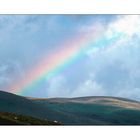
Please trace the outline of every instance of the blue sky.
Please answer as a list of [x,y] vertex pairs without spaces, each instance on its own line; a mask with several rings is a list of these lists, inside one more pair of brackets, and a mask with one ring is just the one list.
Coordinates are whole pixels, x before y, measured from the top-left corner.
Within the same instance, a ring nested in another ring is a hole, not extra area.
[[[97,44],[94,40],[92,41],[84,47],[89,47],[89,49],[85,49],[84,53],[86,57],[73,65],[70,70],[68,68],[66,73],[62,72],[48,80],[41,81],[36,90],[32,90],[25,94],[25,96],[44,97],[66,97],[89,96],[112,96],[123,97],[138,100],[140,100],[140,16],[134,15],[0,15],[0,85],[0,89],[10,92],[8,87],[12,86],[17,81],[27,76],[29,70],[33,68],[37,62],[41,61],[42,57],[49,54],[54,55],[53,51],[56,49],[62,49],[60,44],[75,37],[75,35],[83,35],[88,33],[99,34]],[[69,72],[69,76],[65,74]]]

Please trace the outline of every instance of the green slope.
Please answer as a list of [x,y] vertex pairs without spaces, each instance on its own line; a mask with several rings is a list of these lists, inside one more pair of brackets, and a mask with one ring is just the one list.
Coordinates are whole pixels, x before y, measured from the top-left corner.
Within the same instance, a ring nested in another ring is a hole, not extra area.
[[[82,125],[80,124],[95,125],[107,125],[105,124],[112,125],[139,125],[140,123],[140,112],[139,103],[125,99],[117,99],[118,100],[119,100],[118,104],[115,102],[114,104],[114,100],[116,101],[116,98],[113,98],[113,101],[111,102],[109,97],[106,97],[106,100],[99,100],[94,102],[89,102],[88,100],[86,103],[83,96],[80,101],[78,97],[78,101],[77,103],[77,98],[73,99],[60,99],[40,100],[34,100],[35,102],[39,102],[45,106],[46,106],[51,110],[55,111],[57,115],[57,119],[65,124],[77,124]],[[91,98],[96,99],[93,97],[89,97],[87,98],[91,100]],[[101,97],[96,97],[98,100],[99,98],[101,99]],[[125,105],[126,103],[126,107]]]
[[[31,116],[34,118],[30,119],[36,118],[40,120],[48,120],[52,122],[56,121],[59,122],[64,125],[140,125],[140,103],[138,102],[122,98],[110,97],[91,97],[69,98],[71,99],[66,98],[44,99],[37,99],[27,98],[19,96],[9,93],[0,91],[0,112],[7,112],[16,114],[24,116],[23,118],[29,117],[27,116]],[[18,122],[18,123],[22,122],[23,123],[28,123],[28,119],[24,119],[27,120],[24,122],[23,120]],[[42,122],[42,124],[47,124],[44,122]],[[14,121],[15,123],[15,120],[11,120]],[[0,118],[3,119],[5,118]],[[32,124],[34,123],[29,123]]]
[[52,118],[51,116],[55,116],[55,112],[54,112],[48,108],[48,107],[41,104],[25,98],[25,97],[18,96],[14,94],[2,91],[0,91],[0,112],[6,112],[18,114],[26,116],[30,116],[41,119],[46,119],[52,121],[56,121],[54,120],[58,121],[57,120]]
[[0,112],[0,125],[60,125],[60,123],[52,121],[44,120],[43,120],[29,116],[25,116],[13,113],[4,112]]

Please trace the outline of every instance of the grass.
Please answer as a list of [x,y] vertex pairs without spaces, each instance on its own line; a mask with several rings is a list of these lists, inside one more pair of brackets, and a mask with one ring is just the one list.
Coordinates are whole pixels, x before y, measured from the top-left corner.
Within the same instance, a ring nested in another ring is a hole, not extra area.
[[41,119],[43,120],[29,116],[26,116],[13,113],[5,112],[0,112],[0,124],[4,124],[5,126],[5,124],[10,125],[10,124],[15,125],[60,125],[60,123],[58,122],[45,120]]
[[56,103],[42,102],[42,104],[46,105],[48,108],[54,111],[56,111],[56,115],[59,121],[60,120],[62,123],[67,124],[77,124],[98,125],[102,125],[106,124],[111,125],[139,125],[140,123],[140,110],[137,110],[120,107],[108,105],[95,104],[91,104],[73,103]]

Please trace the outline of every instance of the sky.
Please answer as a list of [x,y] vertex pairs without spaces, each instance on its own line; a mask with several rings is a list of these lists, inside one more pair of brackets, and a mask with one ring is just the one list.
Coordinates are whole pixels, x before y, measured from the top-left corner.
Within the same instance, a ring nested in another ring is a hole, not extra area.
[[19,95],[24,96],[44,98],[59,97],[69,97],[92,96],[111,96],[128,98],[140,101],[140,15],[0,15],[0,90],[7,91]]

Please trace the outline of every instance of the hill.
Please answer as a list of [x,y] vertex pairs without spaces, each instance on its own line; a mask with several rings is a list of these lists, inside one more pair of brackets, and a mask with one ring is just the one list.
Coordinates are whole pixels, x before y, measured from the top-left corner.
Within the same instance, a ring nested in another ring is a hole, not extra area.
[[65,124],[72,125],[70,124],[75,125],[75,124],[80,125],[139,125],[140,123],[140,104],[139,102],[123,98],[113,97],[102,97],[97,96],[93,97],[88,97],[68,98],[62,98],[42,99],[31,99],[36,102],[37,102],[46,106],[51,110],[55,111],[57,115],[55,116],[58,116],[54,119],[57,119]]
[[28,116],[41,120],[48,120],[52,122],[58,122],[64,125],[140,125],[140,104],[139,102],[123,98],[111,97],[99,97],[97,96],[93,97],[89,97],[67,98],[53,98],[47,99],[29,98],[18,96],[17,95],[1,91],[0,94],[0,112],[7,112],[16,114],[21,115],[25,117]]
[[[1,111],[0,116],[2,112],[3,113],[6,112],[13,113],[19,115],[28,116],[29,118],[29,116],[43,120],[48,120],[48,119],[47,116],[50,116],[48,115],[47,114],[48,111],[51,116],[52,114],[53,116],[53,112],[46,107],[45,107],[42,105],[38,103],[36,103],[31,100],[27,99],[24,97],[19,96],[14,94],[2,91],[0,91],[0,113]],[[54,122],[56,120],[49,120],[50,121]]]

